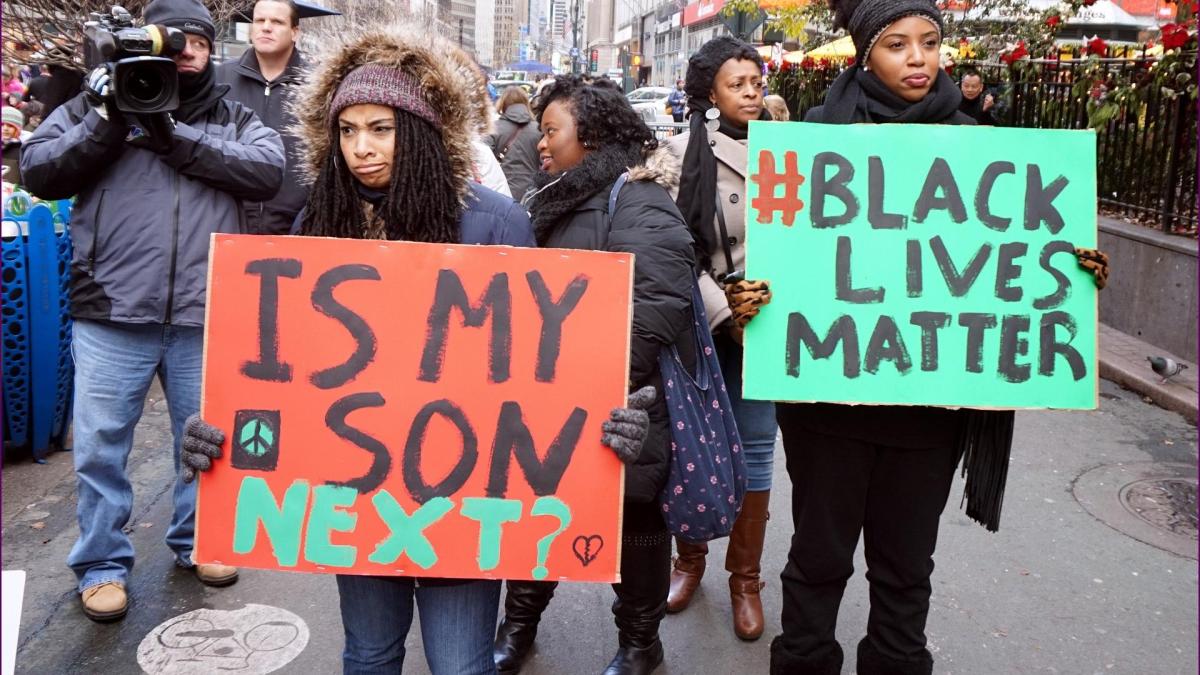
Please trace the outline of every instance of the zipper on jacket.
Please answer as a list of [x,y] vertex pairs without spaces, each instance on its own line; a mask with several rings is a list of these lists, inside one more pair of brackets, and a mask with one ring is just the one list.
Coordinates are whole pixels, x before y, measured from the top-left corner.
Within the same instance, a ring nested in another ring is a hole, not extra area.
[[264,96],[269,97],[271,93],[271,87],[269,82],[265,86],[265,91]]
[[87,272],[89,277],[94,277],[95,262],[97,253],[100,229],[100,216],[102,213],[102,206],[107,190],[102,190],[99,197],[94,226],[93,239],[88,258],[88,265]]
[[167,291],[167,304],[164,323],[169,325],[172,321],[174,292],[177,263],[179,231],[179,209],[180,203],[179,180],[179,173],[174,173],[174,201],[171,258]]

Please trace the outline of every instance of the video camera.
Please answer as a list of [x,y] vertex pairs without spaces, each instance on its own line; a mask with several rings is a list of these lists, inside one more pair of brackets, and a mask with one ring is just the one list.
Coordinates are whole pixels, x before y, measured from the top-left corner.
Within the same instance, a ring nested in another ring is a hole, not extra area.
[[91,13],[91,19],[84,24],[84,47],[85,65],[89,71],[105,64],[110,68],[111,86],[116,107],[123,112],[148,114],[174,111],[179,106],[179,89],[176,65],[170,57],[182,52],[186,45],[186,37],[181,30],[152,24],[141,28],[135,27],[130,12],[121,6],[113,6],[109,15]]

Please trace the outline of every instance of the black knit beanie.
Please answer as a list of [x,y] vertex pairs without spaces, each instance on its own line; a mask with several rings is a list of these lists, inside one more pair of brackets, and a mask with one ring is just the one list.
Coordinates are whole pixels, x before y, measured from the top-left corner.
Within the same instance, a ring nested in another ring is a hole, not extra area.
[[863,63],[872,46],[888,26],[901,19],[912,16],[919,16],[927,19],[937,26],[940,33],[943,29],[942,16],[934,0],[830,0],[830,5],[835,14],[834,27],[847,29],[856,48],[856,59],[858,63]]
[[724,63],[732,58],[752,60],[761,68],[763,64],[761,57],[753,46],[728,35],[715,38],[705,43],[689,58],[685,84],[685,92],[688,96],[689,106],[693,110],[702,110],[711,107],[709,99],[716,74]]
[[207,39],[211,49],[215,42],[215,29],[211,15],[207,8],[197,0],[152,0],[143,13],[144,24],[156,24],[178,29],[184,32],[202,36]]

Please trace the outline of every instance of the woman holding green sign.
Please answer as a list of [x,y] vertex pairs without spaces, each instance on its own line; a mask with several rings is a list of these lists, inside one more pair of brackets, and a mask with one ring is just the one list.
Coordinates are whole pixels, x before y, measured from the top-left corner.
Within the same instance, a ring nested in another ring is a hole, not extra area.
[[[932,407],[778,403],[777,413],[793,487],[792,512],[795,531],[783,577],[782,635],[772,641],[771,673],[795,675],[840,673],[844,652],[834,636],[838,613],[860,532],[863,536],[871,603],[866,635],[857,646],[858,674],[931,674],[934,660],[926,647],[925,626],[930,607],[931,577],[939,523],[960,458],[966,473],[967,515],[994,532],[998,527],[1013,431],[1014,413]],[[804,121],[831,124],[876,123],[975,124],[959,110],[961,93],[939,65],[943,18],[934,0],[831,0],[836,25],[849,31],[856,49],[856,63],[839,75],[822,105],[811,110]],[[1077,249],[1081,264],[1094,272],[1101,288],[1108,270],[1102,253]]]

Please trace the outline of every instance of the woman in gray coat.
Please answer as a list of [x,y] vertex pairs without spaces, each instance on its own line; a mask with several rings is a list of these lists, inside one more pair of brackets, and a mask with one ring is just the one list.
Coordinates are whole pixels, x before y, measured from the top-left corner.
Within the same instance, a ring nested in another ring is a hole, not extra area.
[[530,187],[540,165],[537,147],[541,134],[530,110],[528,97],[520,87],[513,86],[507,88],[497,102],[497,111],[500,116],[495,125],[495,132],[486,137],[485,141],[499,160],[509,186],[512,197],[519,202]]

